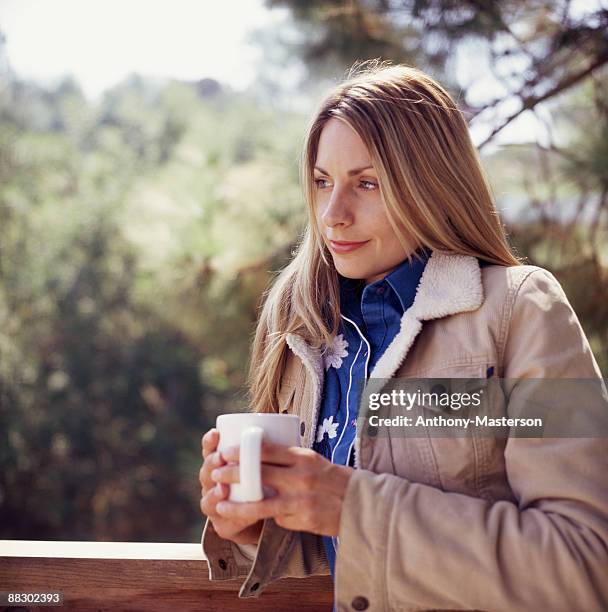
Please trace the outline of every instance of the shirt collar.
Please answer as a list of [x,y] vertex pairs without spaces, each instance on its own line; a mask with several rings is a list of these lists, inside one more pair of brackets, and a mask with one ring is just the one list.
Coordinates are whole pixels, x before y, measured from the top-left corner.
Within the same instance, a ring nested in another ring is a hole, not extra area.
[[411,263],[406,260],[402,263],[383,279],[389,284],[399,299],[403,312],[411,306],[414,300],[419,282],[431,251],[425,251],[421,249],[416,252],[422,257],[422,261],[414,258]]
[[361,319],[361,303],[363,291],[365,284],[363,280],[359,279],[351,279],[338,275],[340,288],[340,309],[342,314],[349,318],[354,319],[359,323]]
[[410,264],[406,259],[384,278],[368,285],[362,279],[350,279],[339,275],[341,309],[343,314],[356,319],[360,317],[362,299],[364,290],[371,291],[385,283],[395,292],[401,305],[403,312],[412,305],[421,276],[431,251],[420,248],[417,253],[422,257],[422,261],[414,258]]

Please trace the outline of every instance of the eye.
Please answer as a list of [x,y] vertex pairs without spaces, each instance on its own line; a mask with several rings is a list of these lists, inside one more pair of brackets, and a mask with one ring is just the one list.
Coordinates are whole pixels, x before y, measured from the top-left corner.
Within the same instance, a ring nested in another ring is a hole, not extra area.
[[378,187],[378,184],[372,181],[366,180],[361,180],[360,183],[363,187],[365,191],[371,191]]
[[321,178],[316,178],[315,180],[314,178],[314,183],[317,189],[321,189],[327,186],[323,184],[329,182],[325,179]]

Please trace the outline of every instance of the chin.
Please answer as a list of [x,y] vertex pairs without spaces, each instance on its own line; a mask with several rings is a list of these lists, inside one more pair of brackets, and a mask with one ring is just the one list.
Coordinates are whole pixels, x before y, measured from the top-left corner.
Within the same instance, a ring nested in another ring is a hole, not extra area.
[[340,275],[345,278],[347,278],[353,280],[362,280],[367,277],[359,273],[360,274],[357,274],[343,273],[339,271]]
[[342,276],[349,279],[356,280],[364,279],[368,277],[368,273],[360,268],[358,268],[355,270],[351,267],[335,266],[338,273]]

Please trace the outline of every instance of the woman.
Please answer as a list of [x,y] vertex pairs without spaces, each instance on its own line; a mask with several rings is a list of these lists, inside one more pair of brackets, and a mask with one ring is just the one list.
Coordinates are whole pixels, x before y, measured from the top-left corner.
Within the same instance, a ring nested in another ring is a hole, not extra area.
[[254,339],[250,375],[252,409],[300,415],[302,448],[264,444],[263,481],[278,491],[278,496],[255,503],[227,502],[228,484],[238,481],[238,448],[219,455],[216,429],[204,435],[201,510],[208,518],[202,540],[212,580],[244,577],[240,597],[258,596],[269,583],[282,577],[332,573],[335,580],[335,606],[340,610],[608,610],[608,454],[602,438],[409,437],[356,430],[360,395],[357,379],[505,379],[506,415],[529,399],[517,382],[525,379],[570,378],[599,380],[601,374],[579,323],[557,280],[543,268],[521,265],[509,248],[464,119],[443,87],[417,69],[371,62],[355,71],[324,100],[308,128],[300,172],[309,208],[309,226],[291,263],[281,272],[267,296]]

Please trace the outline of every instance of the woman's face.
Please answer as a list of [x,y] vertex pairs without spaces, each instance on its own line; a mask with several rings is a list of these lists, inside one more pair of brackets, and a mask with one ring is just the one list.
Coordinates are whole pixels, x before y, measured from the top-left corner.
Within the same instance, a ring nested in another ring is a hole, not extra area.
[[407,255],[399,241],[388,219],[385,204],[380,192],[377,174],[372,165],[368,150],[356,132],[342,121],[332,117],[325,125],[320,136],[314,173],[315,189],[315,210],[317,225],[325,243],[331,252],[336,269],[344,278],[363,279],[369,284],[383,278],[404,261]]

